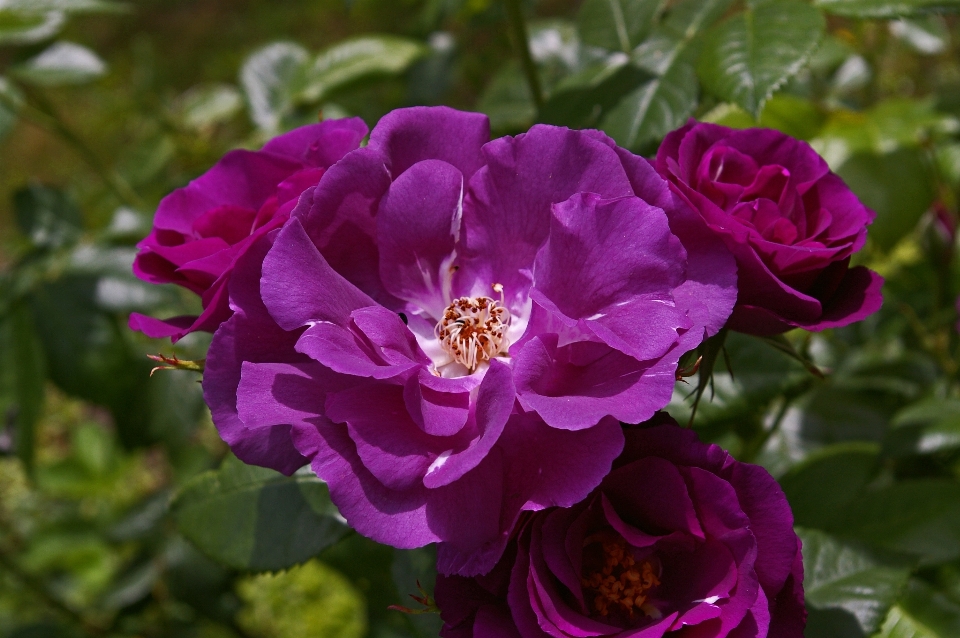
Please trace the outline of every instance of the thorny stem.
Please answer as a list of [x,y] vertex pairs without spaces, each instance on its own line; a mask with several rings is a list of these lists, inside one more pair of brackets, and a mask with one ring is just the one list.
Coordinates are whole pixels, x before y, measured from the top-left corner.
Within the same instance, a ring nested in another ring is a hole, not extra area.
[[543,107],[543,99],[538,72],[530,51],[528,33],[521,6],[521,0],[505,0],[505,6],[509,23],[523,70],[532,95],[534,104],[538,111]]
[[32,96],[36,104],[25,102],[19,103],[7,94],[0,92],[0,103],[15,112],[27,122],[59,137],[76,152],[103,181],[106,185],[122,203],[133,208],[143,209],[145,205],[143,201],[124,179],[115,171],[107,167],[93,150],[60,118],[52,104],[44,98],[36,94]]

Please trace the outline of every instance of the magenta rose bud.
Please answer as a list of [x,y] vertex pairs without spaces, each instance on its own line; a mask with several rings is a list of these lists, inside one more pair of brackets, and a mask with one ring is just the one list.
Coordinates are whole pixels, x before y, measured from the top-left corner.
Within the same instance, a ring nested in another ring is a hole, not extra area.
[[490,140],[488,118],[443,107],[418,107],[391,112],[373,129],[368,146],[349,153],[302,195],[287,224],[263,237],[239,262],[229,288],[233,316],[216,332],[207,357],[204,392],[218,430],[241,460],[290,472],[307,462],[328,483],[333,501],[355,530],[385,544],[408,548],[444,540],[441,569],[447,573],[481,574],[493,567],[520,512],[579,502],[601,481],[624,446],[619,421],[635,423],[648,419],[671,399],[679,357],[722,328],[736,299],[734,257],[643,159],[620,149],[600,133],[537,125],[524,135]]
[[737,257],[739,296],[728,326],[733,330],[765,337],[798,327],[815,331],[847,325],[863,319],[880,308],[882,277],[862,266],[849,268],[850,257],[864,245],[868,227],[876,214],[866,208],[809,144],[768,128],[737,130],[711,124],[692,122],[668,135],[660,146],[654,165],[675,191],[691,205]]
[[227,154],[205,174],[164,198],[157,209],[152,232],[137,245],[140,250],[132,267],[139,278],[155,284],[173,283],[184,287],[201,296],[203,311],[199,317],[184,316],[161,320],[135,313],[130,316],[130,327],[155,338],[170,337],[175,341],[196,330],[212,332],[232,314],[228,304],[227,285],[236,262],[258,238],[284,224],[304,189],[316,184],[326,169],[350,151],[356,149],[367,132],[367,127],[358,117],[324,122],[302,127],[271,140],[259,151],[236,150]]
[[792,528],[793,518],[781,488],[763,468],[736,461],[718,446],[701,444],[694,433],[673,424],[626,429],[626,448],[602,483],[582,502],[567,508],[552,508],[528,515],[520,521],[500,561],[489,574],[473,577],[439,576],[435,593],[444,623],[442,638],[546,638],[695,636],[699,638],[802,638],[806,615],[803,599],[800,542]]

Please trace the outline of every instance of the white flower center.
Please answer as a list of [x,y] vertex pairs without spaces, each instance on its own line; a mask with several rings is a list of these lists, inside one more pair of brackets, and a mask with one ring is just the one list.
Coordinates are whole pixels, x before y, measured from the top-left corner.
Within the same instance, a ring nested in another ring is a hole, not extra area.
[[[435,334],[440,343],[441,348],[457,362],[463,365],[472,373],[481,364],[498,355],[506,354],[509,344],[506,333],[510,323],[511,316],[502,299],[498,301],[484,296],[479,297],[461,297],[453,301],[444,311],[442,317],[435,327]],[[502,286],[495,284],[494,289],[502,294]]]

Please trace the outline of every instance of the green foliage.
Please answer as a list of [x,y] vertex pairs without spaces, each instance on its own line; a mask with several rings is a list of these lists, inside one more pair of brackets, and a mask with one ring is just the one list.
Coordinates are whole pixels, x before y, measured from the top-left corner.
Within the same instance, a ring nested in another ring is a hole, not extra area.
[[698,68],[699,75],[706,88],[720,98],[735,103],[756,116],[761,112],[765,103],[777,88],[799,71],[821,39],[825,24],[822,15],[813,7],[797,0],[777,0],[760,3],[718,25],[705,38]]
[[960,344],[954,303],[960,290],[957,226],[960,219],[960,85],[956,73],[959,3],[953,0],[572,0],[526,4],[531,57],[546,99],[539,110],[509,38],[502,2],[437,0],[261,3],[74,0],[7,0],[0,8],[0,198],[0,559],[0,625],[7,636],[141,635],[152,638],[317,635],[431,638],[442,624],[436,614],[404,615],[389,605],[417,606],[407,596],[434,589],[436,548],[401,551],[376,544],[348,531],[321,482],[305,469],[290,478],[228,457],[203,404],[198,372],[152,369],[146,353],[202,359],[210,337],[194,334],[172,346],[134,334],[125,325],[130,311],[162,317],[196,313],[200,303],[189,293],[142,283],[130,273],[136,242],[150,230],[150,214],[161,197],[199,175],[230,148],[255,148],[272,135],[323,117],[361,115],[371,125],[390,109],[413,104],[445,104],[487,113],[497,134],[519,134],[536,122],[601,129],[623,146],[650,156],[661,138],[691,117],[737,128],[768,126],[808,141],[876,214],[865,249],[853,258],[886,276],[884,308],[871,319],[849,328],[763,340],[730,333],[688,358],[706,354],[701,386],[679,385],[668,411],[741,459],[763,464],[778,478],[791,504],[804,546],[810,638],[952,638],[960,633]]
[[348,529],[329,499],[326,486],[310,472],[288,478],[272,470],[250,466],[230,457],[218,471],[201,474],[187,483],[172,503],[171,510],[182,533],[209,556],[226,565],[245,571],[272,571],[289,568],[307,560],[340,539]]

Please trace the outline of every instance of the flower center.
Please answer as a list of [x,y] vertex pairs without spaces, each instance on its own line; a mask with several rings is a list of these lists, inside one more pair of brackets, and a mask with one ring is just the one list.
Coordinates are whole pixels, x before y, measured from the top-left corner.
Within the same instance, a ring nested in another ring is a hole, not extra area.
[[639,610],[643,616],[659,616],[658,610],[646,602],[650,591],[661,584],[654,562],[647,560],[638,564],[622,538],[608,539],[598,539],[590,536],[585,542],[585,548],[589,545],[599,545],[599,557],[595,551],[592,556],[585,555],[581,582],[586,600],[593,599],[593,611],[604,617],[614,614],[634,618],[635,610]]
[[[509,344],[506,333],[510,323],[510,313],[504,305],[502,299],[498,301],[487,297],[460,297],[452,302],[445,310],[442,317],[435,327],[435,334],[445,352],[472,372],[482,363],[497,355],[506,353]],[[502,293],[502,287],[498,283],[493,289]]]

